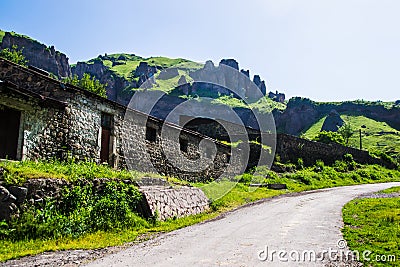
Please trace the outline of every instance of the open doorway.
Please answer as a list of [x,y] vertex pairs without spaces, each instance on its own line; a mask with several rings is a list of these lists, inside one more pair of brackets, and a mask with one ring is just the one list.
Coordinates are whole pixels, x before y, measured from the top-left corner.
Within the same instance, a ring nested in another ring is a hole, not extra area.
[[21,112],[17,110],[2,106],[0,106],[0,158],[5,159],[5,158],[13,160],[17,160],[18,148],[18,143],[20,126]]
[[110,156],[111,146],[110,141],[111,141],[112,121],[112,115],[104,113],[103,112],[101,119],[101,146],[100,157],[101,163],[110,163]]

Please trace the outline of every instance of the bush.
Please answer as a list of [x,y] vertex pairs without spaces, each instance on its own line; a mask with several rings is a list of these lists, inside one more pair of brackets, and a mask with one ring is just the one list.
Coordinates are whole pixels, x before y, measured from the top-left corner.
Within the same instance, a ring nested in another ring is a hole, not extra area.
[[6,48],[2,50],[0,50],[0,57],[4,58],[13,62],[20,65],[26,66],[28,61],[26,59],[23,55],[22,53],[22,49],[18,49],[18,46],[14,45],[13,45],[11,49],[10,48]]
[[314,169],[315,171],[319,172],[323,170],[324,170],[325,164],[322,160],[317,160],[315,164]]
[[244,173],[241,177],[239,181],[241,183],[249,184],[252,180],[253,179],[253,175],[248,173]]
[[83,77],[80,80],[77,75],[75,75],[71,78],[65,78],[62,82],[73,84],[71,85],[77,86],[94,93],[102,97],[107,98],[106,92],[106,88],[107,84],[103,84],[98,80],[94,77],[92,78],[89,73],[84,73]]
[[10,221],[8,225],[2,222],[0,232],[0,237],[14,240],[44,238],[55,238],[67,236],[74,237],[78,237],[86,233],[101,231],[119,230],[137,226],[145,226],[149,223],[137,215],[136,212],[141,201],[142,195],[135,186],[113,181],[105,184],[103,189],[99,190],[95,190],[93,185],[78,185],[71,188],[65,188],[59,201],[47,199],[40,205],[36,206],[30,206],[20,217]]
[[345,141],[343,137],[343,136],[336,132],[332,132],[322,131],[323,132],[319,132],[318,134],[313,140],[318,142],[327,143],[325,144],[337,143],[343,145],[345,145]]
[[300,170],[303,169],[304,169],[304,162],[302,158],[298,158],[297,161],[297,163],[296,168]]

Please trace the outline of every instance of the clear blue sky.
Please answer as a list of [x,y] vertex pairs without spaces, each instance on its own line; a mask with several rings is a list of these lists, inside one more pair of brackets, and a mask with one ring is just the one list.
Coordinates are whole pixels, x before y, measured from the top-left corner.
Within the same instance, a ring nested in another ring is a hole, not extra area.
[[0,0],[0,29],[26,34],[48,45],[52,45],[69,56],[71,63],[89,59],[105,53],[124,52],[145,56],[157,56],[180,57],[202,62],[210,59],[217,63],[223,58],[234,58],[238,60],[241,68],[250,69],[251,75],[258,74],[267,81],[270,90],[278,89],[290,96],[303,96],[322,101],[362,99],[373,100],[400,100],[399,86],[400,58],[400,1],[394,0],[250,0],[246,1],[228,0],[185,0],[152,0],[140,1],[118,0],[109,1],[83,0],[56,1],[44,0]]

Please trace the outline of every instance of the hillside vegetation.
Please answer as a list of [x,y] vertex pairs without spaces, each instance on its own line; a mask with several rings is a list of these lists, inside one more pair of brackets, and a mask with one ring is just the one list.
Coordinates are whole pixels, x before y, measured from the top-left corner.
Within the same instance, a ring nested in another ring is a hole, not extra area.
[[[371,151],[381,151],[390,154],[400,154],[400,132],[390,126],[385,122],[379,122],[364,116],[346,115],[341,114],[341,117],[345,122],[350,124],[354,132],[353,136],[349,140],[349,146],[356,148],[359,148],[360,142],[359,130],[362,129],[362,148]],[[304,133],[303,137],[310,139],[313,139],[320,131],[326,116],[318,121]]]
[[139,66],[140,62],[145,62],[149,64],[149,66],[157,66],[165,68],[175,67],[186,71],[199,69],[203,67],[203,64],[192,61],[186,59],[178,58],[176,59],[164,57],[153,57],[145,58],[132,54],[118,53],[120,54],[113,54],[102,56],[89,60],[87,63],[91,64],[98,60],[102,61],[104,65],[108,67],[118,75],[125,77],[127,79],[132,79],[132,72]]

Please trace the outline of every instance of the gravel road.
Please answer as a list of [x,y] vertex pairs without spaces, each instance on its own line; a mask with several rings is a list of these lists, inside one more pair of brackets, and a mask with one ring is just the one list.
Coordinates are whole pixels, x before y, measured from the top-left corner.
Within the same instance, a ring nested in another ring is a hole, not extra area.
[[[91,263],[87,266],[248,266],[346,266],[342,264],[318,260],[330,248],[339,250],[338,241],[342,239],[341,229],[343,225],[341,214],[341,210],[344,204],[360,195],[369,193],[400,185],[400,183],[388,183],[386,184],[370,184],[327,189],[264,200],[233,211],[218,219],[178,230],[128,248],[114,254],[108,255]],[[305,261],[303,255],[308,251],[316,252],[316,260],[309,261],[308,256]],[[273,250],[288,252],[282,255],[280,260],[277,253],[273,254]],[[346,245],[339,242],[340,247]],[[358,266],[355,262],[351,266]]]

